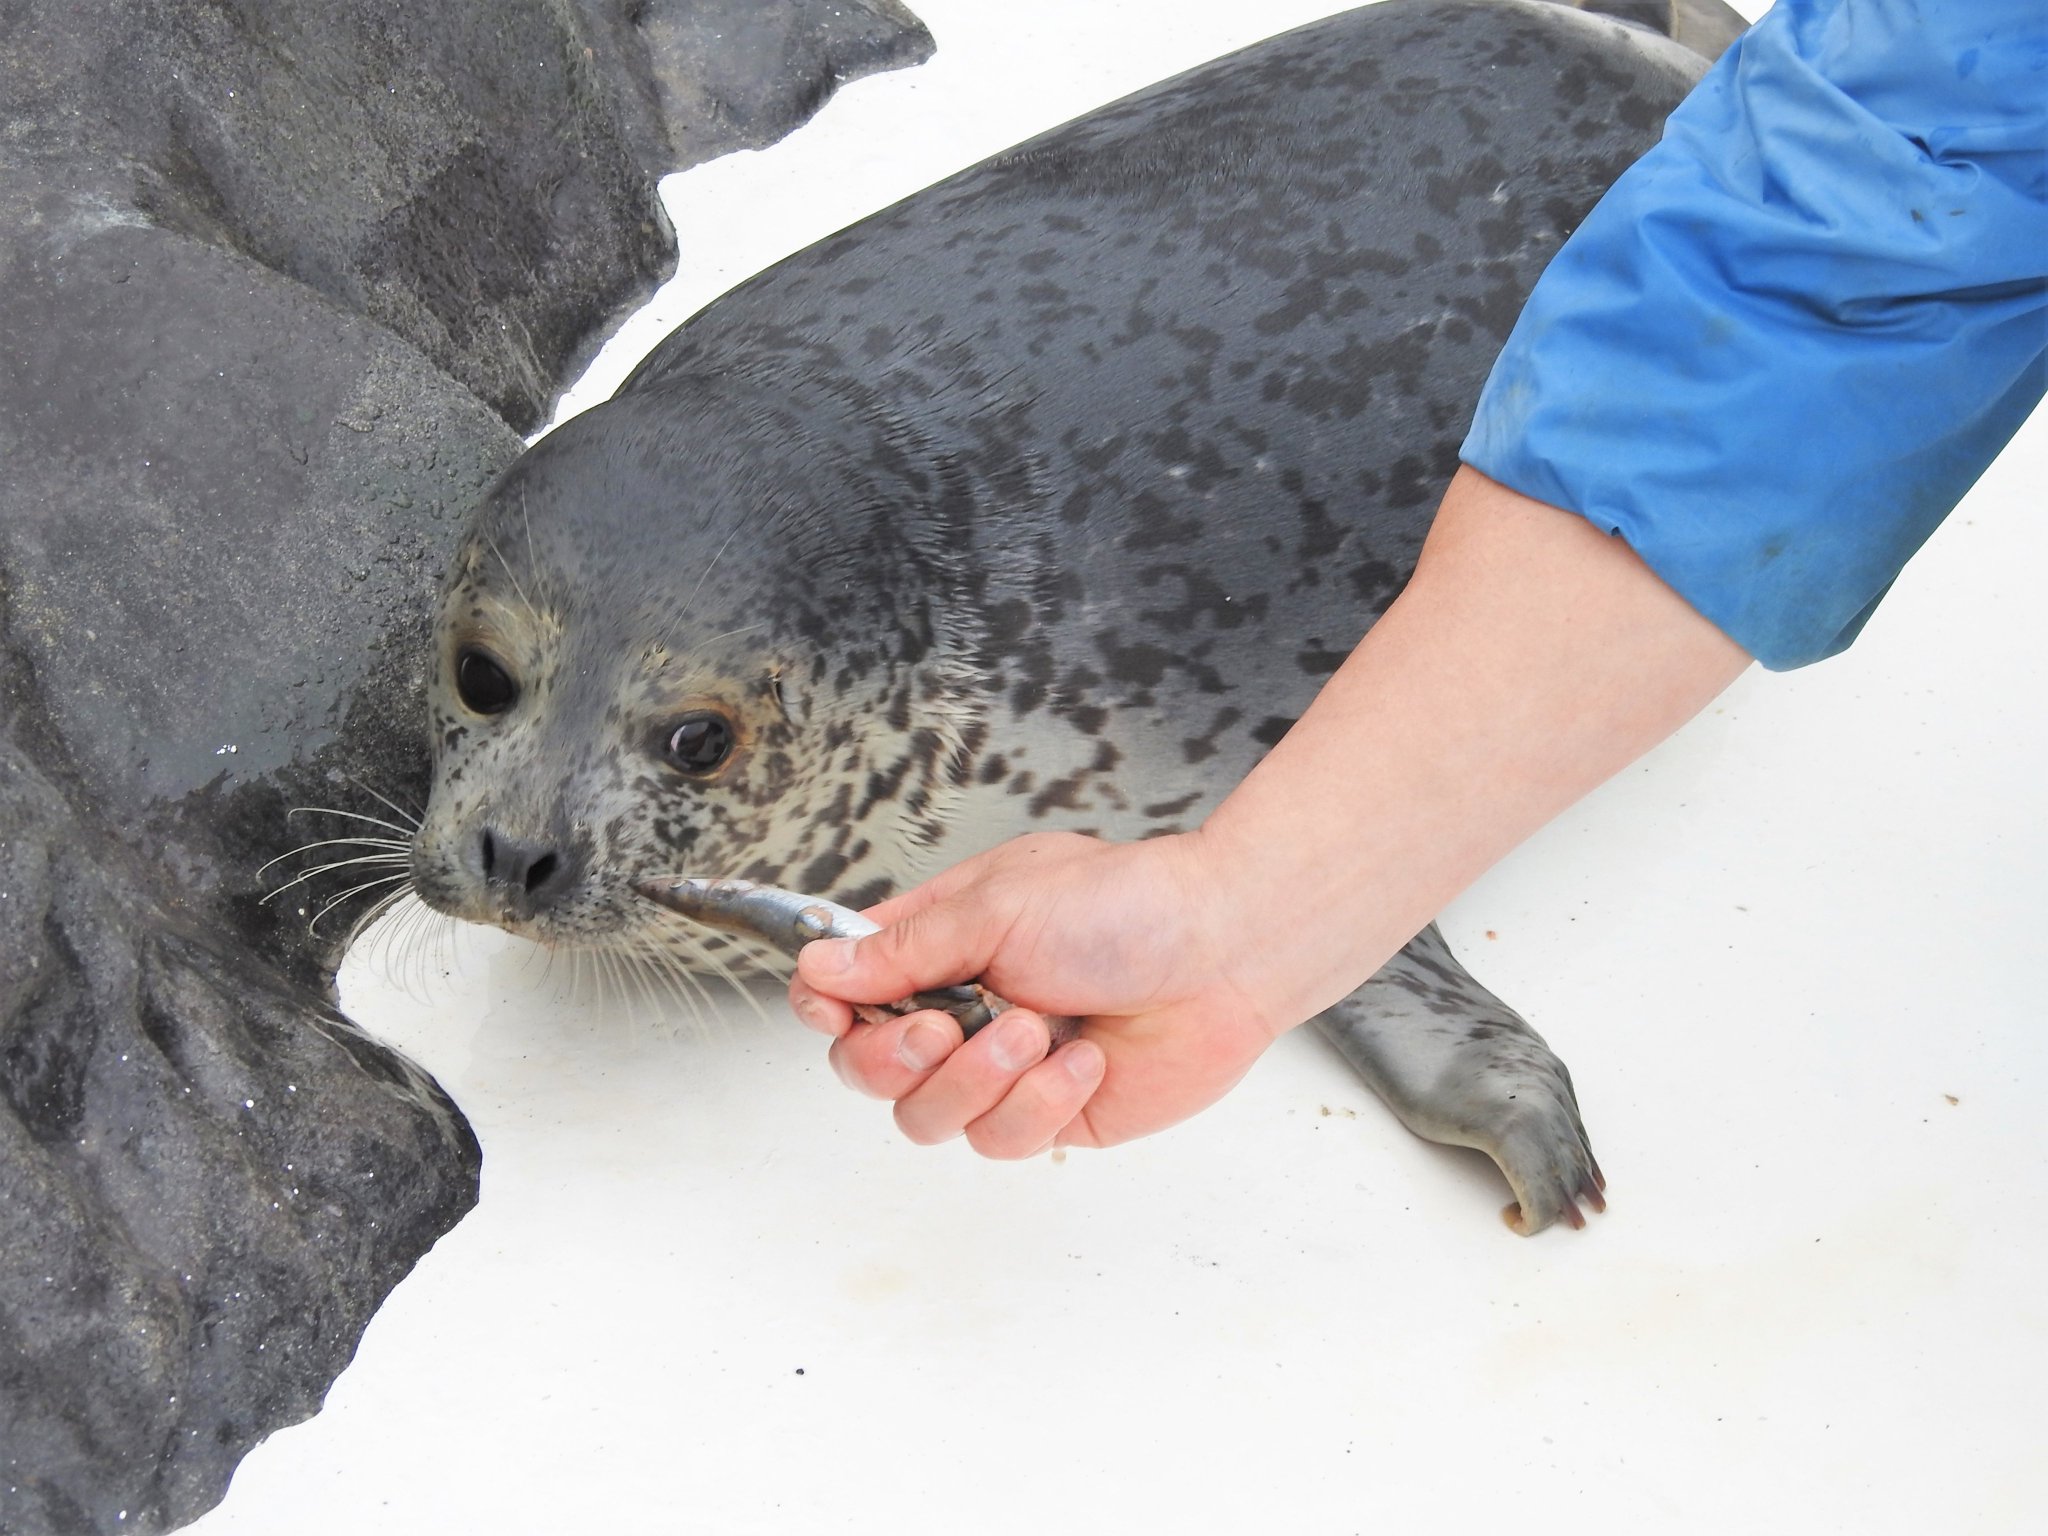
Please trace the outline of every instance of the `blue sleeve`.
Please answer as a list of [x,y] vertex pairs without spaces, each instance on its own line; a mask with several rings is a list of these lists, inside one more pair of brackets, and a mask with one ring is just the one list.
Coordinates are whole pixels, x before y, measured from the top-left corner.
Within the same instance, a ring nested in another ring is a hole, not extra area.
[[1769,668],[1797,667],[1847,647],[1901,568],[2014,434],[2048,383],[2048,2],[2035,0],[1780,0],[1669,118],[1662,142],[1620,179],[1542,275],[1489,379],[1461,456],[1481,473],[1620,535],[1680,594]]

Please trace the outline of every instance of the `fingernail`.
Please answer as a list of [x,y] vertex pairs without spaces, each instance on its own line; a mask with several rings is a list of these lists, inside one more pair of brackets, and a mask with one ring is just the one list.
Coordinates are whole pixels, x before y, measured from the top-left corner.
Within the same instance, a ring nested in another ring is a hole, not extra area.
[[1047,1042],[1044,1026],[1028,1015],[1013,1012],[994,1023],[989,1056],[1004,1071],[1015,1072],[1033,1064],[1044,1054]]
[[843,973],[853,968],[855,957],[855,941],[848,939],[829,939],[817,941],[806,947],[806,952],[816,956],[812,963],[815,970],[830,974]]
[[823,1029],[822,1015],[813,999],[806,997],[800,997],[791,999],[792,1009],[803,1024],[814,1029]]
[[921,1073],[929,1070],[944,1058],[951,1043],[948,1033],[942,1027],[927,1020],[920,1020],[906,1029],[900,1037],[895,1053],[896,1059],[910,1070]]

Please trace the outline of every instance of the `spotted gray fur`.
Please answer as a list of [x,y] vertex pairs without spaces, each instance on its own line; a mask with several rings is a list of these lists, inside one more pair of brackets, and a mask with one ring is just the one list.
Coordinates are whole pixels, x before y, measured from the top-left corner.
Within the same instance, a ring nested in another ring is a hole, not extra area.
[[[1597,17],[1525,0],[1396,0],[1292,32],[1133,96],[964,172],[794,256],[712,304],[662,343],[611,401],[560,427],[516,464],[481,509],[446,599],[434,696],[437,781],[413,863],[429,903],[563,944],[642,944],[661,916],[631,893],[636,880],[678,874],[749,877],[863,904],[1016,832],[1057,826],[1130,839],[1192,827],[1281,735],[1408,577],[1486,372],[1536,275],[1608,183],[1649,144],[1703,62],[1667,40]],[[1525,1230],[1578,1216],[1599,1185],[1564,1067],[1522,1022],[1468,976],[1429,932],[1324,1023],[1418,1133],[1488,1150],[1508,1173]],[[696,707],[730,718],[740,746],[715,776],[690,778],[662,759],[678,714]],[[464,709],[450,671],[467,644],[491,647],[522,690],[498,718]],[[543,885],[492,875],[478,849],[551,859]]]

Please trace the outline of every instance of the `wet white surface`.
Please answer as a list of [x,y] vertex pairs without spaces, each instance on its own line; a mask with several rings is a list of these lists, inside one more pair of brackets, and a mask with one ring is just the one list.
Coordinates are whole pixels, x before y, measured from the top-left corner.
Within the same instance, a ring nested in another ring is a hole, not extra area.
[[[253,1452],[201,1536],[469,1533],[1155,1530],[2026,1531],[2048,1507],[2041,1183],[2047,841],[2048,421],[2039,415],[1924,552],[1849,656],[1790,677],[1751,675],[1690,729],[1546,832],[1457,904],[1444,926],[1474,970],[1530,1016],[1571,1061],[1614,1204],[1588,1231],[1516,1240],[1493,1215],[1506,1193],[1484,1160],[1412,1141],[1314,1038],[1286,1039],[1223,1106],[1172,1133],[1114,1152],[1004,1166],[896,1140],[885,1111],[844,1091],[775,1000],[696,1032],[567,999],[509,942],[360,959],[343,976],[350,1012],[433,1070],[469,1112],[486,1151],[482,1203],[390,1298],[321,1415]],[[685,266],[632,350],[770,259],[1021,136],[1330,5],[927,0],[941,52],[926,68],[857,84],[784,146],[711,164],[672,183]]]

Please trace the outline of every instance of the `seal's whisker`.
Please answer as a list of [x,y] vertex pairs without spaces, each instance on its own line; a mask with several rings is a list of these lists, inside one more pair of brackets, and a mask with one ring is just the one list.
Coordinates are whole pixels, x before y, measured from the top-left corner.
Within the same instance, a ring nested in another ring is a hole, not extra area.
[[672,994],[700,1028],[704,1025],[704,1007],[708,1000],[700,980],[691,974],[663,941],[664,935],[656,929],[640,931],[634,935],[634,942],[650,966],[657,968],[668,981]]
[[346,890],[328,901],[309,921],[309,930],[317,931],[318,925],[323,918],[349,900],[365,891],[396,882],[409,880],[409,873],[401,873],[363,882]]
[[457,926],[458,920],[430,908],[409,888],[386,893],[354,924],[348,941],[352,946],[375,926],[368,958],[376,973],[410,997],[422,1002],[431,1002],[435,992],[430,943],[438,950]]
[[684,600],[680,612],[688,613],[696,597],[744,524],[738,524],[730,531],[702,572],[696,585]]
[[352,776],[346,776],[346,781],[374,798],[404,820],[413,832],[418,830],[425,814],[422,808],[414,803],[401,804],[372,785]]
[[749,1005],[764,1027],[773,1027],[773,1022],[760,1000],[732,969],[717,955],[706,948],[699,956],[718,976],[728,984],[739,998]]
[[423,951],[423,966],[430,961],[441,968],[445,975],[450,969],[460,972],[463,952],[459,943],[461,926],[458,920],[445,918],[437,924],[429,921],[426,925],[433,936],[431,951]]
[[520,484],[520,500],[521,516],[531,569],[537,573],[541,569],[535,548],[531,524],[526,481],[522,480]]
[[710,996],[701,979],[689,970],[669,947],[661,942],[662,935],[655,931],[636,936],[650,962],[669,978],[672,990],[679,1004],[685,1007],[701,1033],[708,1029],[707,1011],[711,1006]]
[[391,943],[395,949],[402,949],[403,940],[418,924],[423,916],[435,916],[408,886],[382,894],[352,925],[345,943],[352,945],[386,914],[393,912],[404,903],[413,903],[399,920],[405,926],[394,933]]
[[610,988],[618,993],[618,1002],[626,1007],[628,1028],[637,1031],[637,1016],[624,980],[617,952],[609,949],[596,950],[601,970]]
[[[353,947],[362,936],[382,916],[392,911],[414,893],[408,890],[400,889],[381,895],[353,924],[344,942],[345,949]],[[393,936],[388,942],[394,949],[399,947],[399,940]],[[401,969],[394,972],[394,979],[403,982],[403,974]]]
[[637,1018],[625,989],[616,953],[608,949],[597,950],[600,970],[604,978],[604,985],[601,990],[605,1012],[623,1008],[626,1014],[626,1024],[629,1034],[637,1034]]
[[292,879],[268,892],[260,899],[260,903],[267,903],[296,887],[334,870],[366,865],[383,866],[405,866],[410,862],[402,857],[384,853],[326,862],[304,871]]
[[[742,996],[764,1025],[773,1025],[766,1010],[734,970],[719,958],[718,951],[728,944],[722,935],[706,939],[702,929],[663,911],[647,937],[683,977],[687,978],[702,1000],[702,1006],[712,1017],[723,1017],[700,972],[708,971]],[[743,949],[733,952],[743,966],[751,961]],[[654,880],[681,880],[683,875],[655,875]]]
[[630,967],[638,982],[651,1014],[653,1025],[660,1026],[667,1019],[672,998],[667,989],[661,985],[667,979],[644,950],[639,939],[630,939],[628,954]]
[[[319,806],[296,806],[287,811],[287,820],[298,814],[318,814],[359,821],[386,828],[409,840],[418,827],[416,821],[411,825],[404,825],[364,813]],[[377,795],[379,799],[401,816],[409,814],[383,796]],[[371,794],[376,795],[375,790],[367,790]]]
[[659,1017],[665,1000],[655,988],[655,982],[661,978],[641,935],[629,930],[620,935],[618,942],[627,958],[629,966]]
[[374,876],[360,880],[333,894],[324,910],[329,910],[333,904],[347,899],[362,892],[408,878],[405,873],[389,875]]
[[[344,949],[353,949],[369,930],[382,917],[396,910],[400,903],[413,894],[409,889],[401,887],[381,894],[353,922],[344,940]],[[378,936],[379,947],[386,950],[395,949],[397,943],[394,932],[388,931]]]
[[387,854],[398,855],[409,848],[409,844],[393,839],[362,837],[326,838],[297,846],[268,860],[257,869],[256,874],[259,878],[273,867],[319,848],[341,846],[371,847],[385,850]]
[[745,633],[765,627],[767,620],[738,627],[693,643],[701,647],[732,636]]
[[287,860],[313,854],[322,849],[370,850],[360,857],[394,863],[409,863],[411,855],[409,842],[393,838],[362,836],[347,836],[321,839],[301,844],[266,862],[260,869],[266,870]]
[[626,1009],[628,1030],[636,1035],[643,1033],[639,1012],[635,1004],[636,990],[642,1002],[648,1001],[648,996],[630,952],[619,949],[610,950],[621,999]]
[[746,964],[768,979],[785,984],[796,975],[796,964],[794,960],[779,954],[770,953],[765,955],[750,954],[743,957]]
[[670,963],[691,989],[699,1015],[708,1027],[713,1019],[723,1019],[708,981],[701,970],[689,963],[688,957],[671,951],[669,955]]
[[552,984],[558,996],[573,998],[578,997],[582,979],[580,952],[572,952],[573,963],[566,982],[558,978],[556,970],[562,950],[553,945],[539,945],[530,950],[525,965],[530,967],[536,952],[541,958],[541,971],[537,986],[545,989]]
[[430,995],[436,966],[448,939],[455,929],[456,919],[430,908],[412,892],[406,892],[412,899],[403,916],[398,921],[397,943],[400,947],[400,980],[407,978],[410,963],[417,959],[422,997]]
[[[494,538],[487,533],[483,535],[485,542],[505,572],[522,604],[534,612],[538,612],[525,590],[514,569],[504,555]],[[524,489],[522,485],[522,504],[524,495]]]

